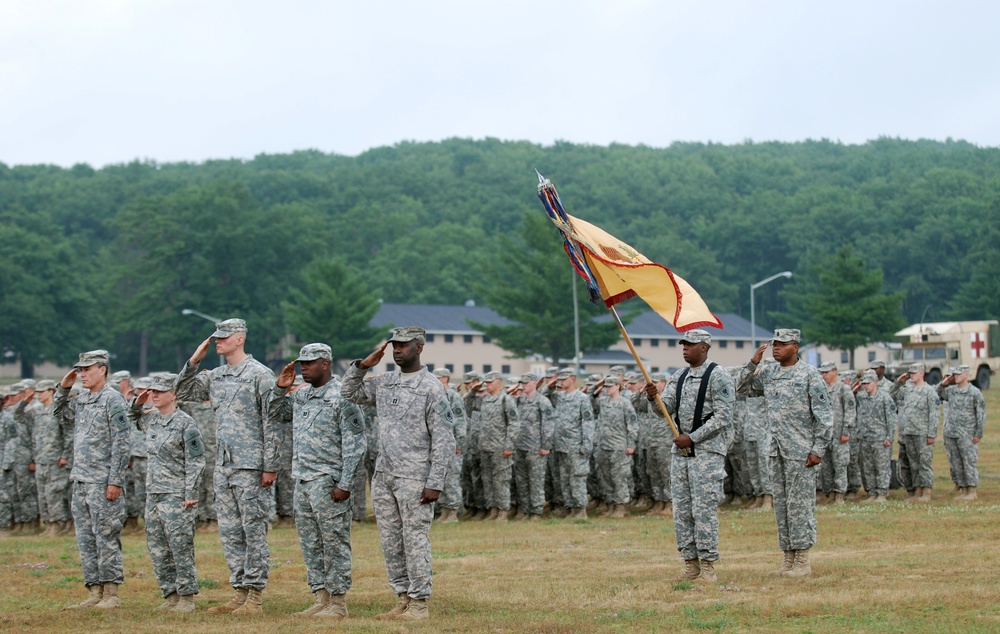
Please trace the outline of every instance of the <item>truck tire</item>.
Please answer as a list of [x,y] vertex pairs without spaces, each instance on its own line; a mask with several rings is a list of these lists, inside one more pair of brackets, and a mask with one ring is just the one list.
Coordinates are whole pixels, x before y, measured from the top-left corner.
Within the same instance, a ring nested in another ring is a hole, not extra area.
[[941,372],[937,368],[933,368],[927,372],[925,378],[926,382],[930,385],[937,385],[941,380]]
[[983,366],[977,370],[976,377],[974,382],[980,390],[985,390],[990,388],[991,374],[989,367]]

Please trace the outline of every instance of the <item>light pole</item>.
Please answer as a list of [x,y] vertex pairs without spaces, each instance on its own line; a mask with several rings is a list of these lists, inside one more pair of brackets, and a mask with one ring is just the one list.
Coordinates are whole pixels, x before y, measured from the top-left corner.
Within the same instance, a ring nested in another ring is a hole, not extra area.
[[[215,324],[221,321],[220,319],[212,316],[193,309],[186,308],[181,311],[183,315],[195,315],[211,322]],[[220,367],[226,364],[225,356],[219,355],[219,363]]]
[[785,271],[769,277],[756,283],[750,285],[751,319],[751,339],[752,347],[755,351],[757,347],[756,333],[755,312],[755,306],[754,295],[756,289],[778,278],[791,278],[793,274],[789,271]]

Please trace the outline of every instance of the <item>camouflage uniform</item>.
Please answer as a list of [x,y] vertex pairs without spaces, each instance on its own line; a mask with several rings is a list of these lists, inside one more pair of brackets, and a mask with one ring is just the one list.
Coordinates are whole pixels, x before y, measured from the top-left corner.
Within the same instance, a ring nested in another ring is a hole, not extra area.
[[[70,476],[73,483],[72,513],[86,587],[109,583],[122,584],[124,579],[120,534],[125,518],[125,491],[114,501],[106,500],[108,486],[124,487],[125,472],[130,455],[130,426],[126,414],[127,406],[120,393],[106,384],[96,392],[84,391],[71,400],[69,390],[60,386],[56,392],[54,414],[63,427],[63,435],[73,434],[73,464]],[[81,355],[81,363],[89,362],[84,357],[90,352]],[[106,364],[107,353],[103,357]]]
[[590,471],[590,457],[594,448],[595,424],[591,398],[577,388],[571,392],[552,390],[548,395],[554,409],[555,422],[553,434],[553,454],[555,458],[554,472],[557,476],[562,502],[569,509],[584,509],[587,504],[587,478]]
[[[184,508],[184,501],[198,499],[198,489],[205,469],[204,446],[197,424],[189,415],[179,409],[164,415],[155,409],[145,412],[133,401],[128,417],[144,431],[143,437],[147,444],[147,469],[145,523],[146,540],[157,581],[163,597],[176,593],[181,596],[198,594],[198,578],[195,565],[194,534],[197,511],[196,507]],[[174,376],[159,378],[152,389],[163,392],[171,389]]]
[[[0,528],[10,528],[14,522],[14,494],[16,490],[13,471],[17,434],[11,407],[4,407],[0,414],[0,471],[0,512]],[[11,396],[17,393],[6,391],[3,396]],[[8,444],[12,445],[9,457],[6,448]]]
[[126,475],[125,495],[126,499],[126,515],[127,519],[139,518],[143,517],[146,506],[146,488],[148,461],[148,454],[144,430],[132,425],[131,432],[131,455]]
[[[456,451],[451,460],[445,482],[445,486],[439,500],[440,507],[456,510],[460,508],[463,500],[462,481],[463,453]],[[465,445],[468,425],[465,406],[462,396],[453,388],[448,388],[447,392],[453,416],[453,423],[452,432],[458,449]]]
[[[800,360],[787,368],[776,364],[765,365],[759,374],[755,373],[757,365],[749,361],[741,373],[740,386],[749,396],[764,396],[768,420],[772,435],[770,454],[771,477],[779,545],[782,551],[806,551],[816,543],[815,494],[818,469],[804,466],[810,453],[822,459],[830,442],[833,415],[827,388],[819,372]],[[791,336],[782,329],[776,332],[776,341],[798,341],[798,331]]]
[[846,493],[848,485],[848,468],[850,461],[850,442],[841,443],[842,436],[853,437],[855,432],[856,406],[854,395],[849,387],[839,380],[832,385],[827,385],[833,413],[833,425],[831,431],[831,438],[827,453],[821,465],[821,490],[825,493]]
[[897,410],[893,401],[880,387],[874,395],[869,395],[863,388],[856,394],[857,412],[857,432],[861,449],[861,466],[864,472],[863,477],[868,494],[872,496],[885,496],[889,491],[891,462],[891,445],[898,422]]
[[900,424],[899,435],[900,448],[897,469],[900,485],[908,491],[920,487],[933,488],[933,444],[928,444],[928,439],[936,438],[940,417],[940,400],[934,388],[925,383],[918,387],[908,380],[905,386],[899,383],[893,383],[889,393],[898,407]]
[[285,520],[290,520],[294,514],[294,503],[296,483],[292,474],[293,450],[293,432],[291,426],[281,425],[278,429],[280,444],[278,471],[272,490],[274,505],[272,516],[275,514]]
[[757,498],[773,494],[770,471],[770,455],[771,433],[766,411],[765,399],[761,397],[747,397],[746,402],[746,416],[744,426],[744,442],[750,476],[752,495]]
[[649,401],[644,392],[640,391],[632,395],[631,401],[638,418],[639,427],[645,438],[646,452],[645,460],[647,473],[650,481],[650,495],[655,502],[668,502],[672,501],[670,471],[673,433],[662,414],[658,416],[654,411],[660,407],[655,401]]
[[226,365],[199,373],[198,365],[185,364],[177,380],[175,391],[179,400],[201,402],[209,399],[215,413],[217,433],[217,449],[214,481],[220,538],[227,564],[230,570],[230,585],[236,588],[262,590],[267,586],[270,554],[266,535],[270,493],[261,485],[262,472],[278,472],[279,440],[276,426],[270,425],[266,418],[266,398],[274,384],[274,372],[248,355],[235,366]]
[[352,564],[351,538],[352,505],[350,499],[338,502],[331,498],[334,488],[350,491],[367,446],[364,418],[359,407],[341,397],[341,383],[332,379],[319,388],[309,385],[288,395],[287,389],[275,386],[270,397],[269,414],[273,423],[290,423],[293,430],[293,452],[292,477],[295,482],[295,508],[296,525],[307,573],[307,583],[313,593],[325,588],[331,595],[344,595],[350,589]]
[[545,470],[548,456],[539,455],[541,450],[551,451],[554,426],[554,410],[550,402],[536,391],[532,396],[522,396],[517,399],[518,416],[521,422],[519,432],[515,440],[514,466],[518,493],[518,509],[528,515],[541,516],[545,503]]
[[[430,597],[432,588],[431,553],[429,533],[433,517],[433,504],[420,504],[424,489],[443,491],[448,467],[456,448],[454,435],[450,432],[453,417],[445,388],[425,368],[405,375],[398,370],[377,374],[369,381],[364,381],[365,371],[354,361],[344,376],[342,396],[359,405],[371,404],[377,408],[379,420],[379,453],[372,485],[372,499],[390,586],[395,594],[423,600]],[[396,328],[393,337],[406,335],[416,329]]]
[[[689,368],[683,384],[679,402],[677,396],[677,384],[683,370],[676,371],[669,379],[661,397],[667,409],[672,415],[680,433],[688,435],[693,442],[694,456],[684,456],[676,446],[672,447],[671,478],[675,535],[678,550],[685,561],[696,560],[713,562],[719,559],[718,542],[718,506],[723,494],[724,466],[725,456],[732,437],[732,423],[735,394],[733,379],[724,368],[717,367],[711,372],[702,415],[703,424],[694,432],[694,412],[703,377],[709,365],[708,361],[696,368]],[[699,335],[704,332],[696,330],[687,332],[685,337],[699,338],[697,342],[708,342]],[[659,407],[653,407],[654,413],[663,418]]]
[[214,471],[216,464],[216,426],[214,414],[210,402],[178,402],[178,407],[194,419],[199,429],[204,447],[205,468],[199,486],[198,503],[196,507],[198,521],[203,522],[216,521],[217,517],[215,508]]
[[[471,509],[486,510],[487,506],[484,491],[482,467],[479,446],[482,423],[482,413],[478,410],[472,409],[466,404],[467,430],[465,444],[463,448],[462,483],[464,503],[467,510]],[[479,378],[477,374],[470,377],[466,375],[466,379],[470,381]]]
[[[738,499],[747,496],[751,496],[753,492],[749,462],[746,455],[745,428],[748,409],[746,396],[737,393],[734,400],[732,426],[732,441],[726,453],[725,467],[727,476],[724,482],[724,493],[729,494]],[[725,368],[735,382],[741,367]]]
[[980,390],[970,383],[964,388],[954,385],[946,386],[938,385],[937,392],[941,400],[948,403],[947,413],[943,433],[952,479],[958,487],[978,487],[979,474],[977,465],[979,445],[973,442],[974,438],[979,440],[983,437],[986,418],[986,408],[985,401]]
[[38,498],[39,513],[43,521],[60,523],[69,521],[71,517],[66,493],[69,486],[69,467],[59,467],[60,457],[68,460],[70,456],[62,454],[65,444],[62,428],[53,414],[54,403],[47,407],[36,400],[29,405],[23,400],[14,411],[14,418],[24,417],[26,425],[33,430],[33,459],[36,465],[35,473]]
[[[481,412],[481,421],[479,448],[485,502],[488,509],[510,510],[510,492],[513,464],[514,441],[520,425],[515,401],[503,388],[497,395],[484,394],[479,396],[471,392],[465,395],[466,409]],[[512,453],[507,457],[502,456],[506,450]]]
[[[14,432],[5,445],[3,459],[4,469],[8,470],[8,480],[12,501],[13,521],[18,524],[31,524],[39,517],[38,500],[35,473],[29,469],[29,465],[34,462],[33,454],[34,442],[32,425],[27,417],[16,416],[16,408],[7,415],[12,419]],[[19,392],[24,390],[25,386],[21,384],[15,384]]]
[[374,475],[378,451],[378,423],[375,408],[369,405],[360,406],[365,423],[366,448],[365,453],[357,469],[352,495],[352,510],[353,520],[359,522],[364,520],[366,512],[366,486],[370,487],[371,481]]
[[[638,433],[637,415],[630,401],[619,394],[615,397],[599,398],[594,400],[594,408],[596,415],[595,427],[597,436],[596,449],[597,466],[602,490],[606,492],[604,499],[607,503],[616,505],[627,504],[630,500],[631,458],[626,450],[635,449]],[[606,386],[612,381],[617,385],[618,377],[610,377],[604,381]]]

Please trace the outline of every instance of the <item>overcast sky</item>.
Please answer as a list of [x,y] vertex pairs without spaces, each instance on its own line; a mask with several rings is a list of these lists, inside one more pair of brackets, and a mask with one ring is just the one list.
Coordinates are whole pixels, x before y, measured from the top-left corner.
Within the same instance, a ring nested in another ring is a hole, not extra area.
[[598,144],[621,143],[664,147],[675,141],[733,142],[827,138],[855,145],[881,136],[966,140],[981,146],[1000,146],[1000,1],[826,1],[482,0],[286,0],[3,0],[0,4],[0,162],[104,165],[146,158],[160,162],[195,161],[312,149],[350,155],[406,140],[433,141],[454,137]]

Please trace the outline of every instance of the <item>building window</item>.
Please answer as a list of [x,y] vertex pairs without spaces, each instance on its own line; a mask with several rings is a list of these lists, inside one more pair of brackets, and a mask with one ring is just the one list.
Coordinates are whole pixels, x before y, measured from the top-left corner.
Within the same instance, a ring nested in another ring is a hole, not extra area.
[[463,339],[464,343],[473,343],[473,336],[468,334],[467,334],[463,336]]
[[489,343],[491,342],[491,338],[489,336],[483,335],[483,343]]
[[426,364],[427,369],[429,372],[433,372],[435,368],[435,365],[431,363],[427,363],[429,364]]
[[492,371],[492,367],[491,364],[484,364],[483,367],[483,371],[484,373],[488,373]]
[[453,335],[451,334],[445,334],[444,337],[444,341],[447,343],[452,343],[453,341]]
[[425,338],[426,342],[430,343],[434,341],[434,334],[428,333],[426,335],[425,333]]
[[722,348],[727,348],[728,346],[728,341],[724,340],[720,340],[719,343],[719,347]]
[[743,349],[745,345],[745,342],[741,340],[737,340],[739,341],[736,341],[736,348],[739,349]]
[[659,367],[657,366],[652,366],[651,368],[651,372],[654,373],[659,372]]
[[509,374],[511,370],[510,369],[510,365],[502,365],[501,368],[501,373],[505,374]]
[[387,363],[386,365],[386,369],[389,373],[390,372],[394,371],[396,368],[394,364],[392,363]]
[[634,345],[637,347],[641,346],[642,340],[641,338],[637,338],[633,340]]
[[668,347],[676,347],[677,343],[677,341],[672,339],[667,339]]
[[849,352],[845,351],[841,351],[841,364],[845,364],[849,363],[849,356],[850,358]]
[[471,364],[464,364],[464,367],[463,372],[468,373],[473,371],[473,365]]
[[659,343],[660,343],[659,339],[654,338],[650,340],[650,346],[653,347],[659,347]]
[[874,351],[869,351],[868,354],[868,359],[869,363],[874,362],[876,359],[876,352]]
[[445,367],[448,371],[453,373],[454,372],[454,368],[453,364],[445,364]]

